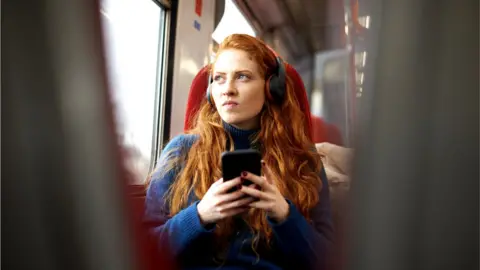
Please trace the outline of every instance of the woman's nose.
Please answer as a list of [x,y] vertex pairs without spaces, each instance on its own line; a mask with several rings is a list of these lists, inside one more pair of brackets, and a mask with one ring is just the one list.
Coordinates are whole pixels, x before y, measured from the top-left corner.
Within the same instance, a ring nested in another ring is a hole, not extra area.
[[226,82],[223,86],[222,92],[221,90],[222,95],[231,96],[231,95],[235,95],[237,91],[236,92],[235,81],[230,79],[226,81]]

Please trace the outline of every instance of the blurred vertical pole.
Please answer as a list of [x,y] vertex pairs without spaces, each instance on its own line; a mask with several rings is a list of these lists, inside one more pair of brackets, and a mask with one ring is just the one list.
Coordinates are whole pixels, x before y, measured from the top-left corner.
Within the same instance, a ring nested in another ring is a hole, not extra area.
[[354,38],[356,33],[355,28],[353,21],[353,16],[352,12],[353,0],[344,0],[344,5],[345,37],[345,48],[349,53],[347,64],[348,66],[347,71],[345,74],[345,87],[344,91],[345,99],[344,99],[346,111],[345,113],[346,119],[346,129],[345,136],[346,134],[345,143],[346,145],[351,147],[353,143],[353,137],[355,133],[355,110],[356,90],[355,63],[354,59],[355,55]]
[[125,212],[124,179],[108,96],[103,59],[98,3],[94,1],[74,0],[39,0],[27,3],[12,0],[2,2],[2,78],[2,168],[2,268],[10,269],[135,269],[134,248]]
[[362,113],[362,119],[369,119],[368,129],[363,129],[357,147],[354,181],[352,185],[353,199],[353,222],[351,226],[351,252],[347,269],[363,270],[388,269],[392,270],[471,269],[479,269],[479,217],[479,106],[479,61],[478,0],[441,1],[413,0],[370,0],[372,29],[378,30],[375,57],[368,60],[375,62],[370,70],[374,72],[372,88],[363,92],[371,103]]

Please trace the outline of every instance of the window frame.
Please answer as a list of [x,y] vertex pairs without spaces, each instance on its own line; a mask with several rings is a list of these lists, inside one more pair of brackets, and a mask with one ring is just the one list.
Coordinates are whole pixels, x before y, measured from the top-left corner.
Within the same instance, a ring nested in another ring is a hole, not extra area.
[[156,3],[162,11],[159,22],[160,24],[160,33],[157,48],[156,87],[154,102],[154,111],[152,142],[149,172],[150,173],[154,170],[163,148],[165,132],[164,131],[166,122],[167,113],[166,115],[167,93],[167,78],[168,74],[171,74],[168,69],[169,49],[171,14],[171,10],[168,9],[158,1],[151,0]]
[[[171,79],[174,67],[170,68],[170,64],[173,60],[174,37],[172,43],[172,28],[176,24],[171,22],[176,19],[176,1],[160,0],[149,0],[158,7],[159,16],[155,23],[158,27],[158,37],[155,42],[156,50],[155,71],[154,80],[155,80],[152,99],[152,103],[148,102],[148,106],[153,106],[153,121],[148,123],[152,125],[152,130],[150,138],[150,152],[144,156],[150,160],[144,164],[147,168],[144,175],[137,177],[129,184],[134,186],[143,185],[149,176],[155,168],[164,145],[168,138],[164,135],[169,133],[170,118],[171,96],[168,84]],[[121,147],[123,147],[123,142],[119,141]],[[105,47],[105,50],[109,49]]]

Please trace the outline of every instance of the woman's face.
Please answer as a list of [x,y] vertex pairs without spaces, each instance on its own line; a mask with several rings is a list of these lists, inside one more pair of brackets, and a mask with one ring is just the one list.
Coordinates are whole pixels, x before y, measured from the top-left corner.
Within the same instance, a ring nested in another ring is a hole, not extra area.
[[260,113],[263,107],[265,100],[265,95],[264,91],[265,85],[265,80],[259,69],[259,65],[244,51],[235,49],[228,49],[221,52],[217,57],[213,70],[213,81],[211,89],[214,102],[222,120],[238,128],[246,130],[251,129],[258,128],[260,121]]

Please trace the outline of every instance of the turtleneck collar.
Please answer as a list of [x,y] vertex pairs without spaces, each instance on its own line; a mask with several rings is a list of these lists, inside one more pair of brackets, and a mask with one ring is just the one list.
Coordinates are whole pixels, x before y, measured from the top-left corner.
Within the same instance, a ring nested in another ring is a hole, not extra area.
[[245,130],[240,129],[223,121],[223,126],[225,130],[226,131],[230,134],[234,142],[235,149],[246,149],[250,148],[250,144],[252,136],[255,134],[259,131],[259,129]]

